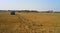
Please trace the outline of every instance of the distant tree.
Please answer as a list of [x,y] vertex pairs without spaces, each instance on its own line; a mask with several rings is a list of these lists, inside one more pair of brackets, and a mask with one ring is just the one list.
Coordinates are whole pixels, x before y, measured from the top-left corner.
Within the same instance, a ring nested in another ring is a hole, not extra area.
[[53,10],[47,10],[49,11],[45,11],[48,13],[53,13]]

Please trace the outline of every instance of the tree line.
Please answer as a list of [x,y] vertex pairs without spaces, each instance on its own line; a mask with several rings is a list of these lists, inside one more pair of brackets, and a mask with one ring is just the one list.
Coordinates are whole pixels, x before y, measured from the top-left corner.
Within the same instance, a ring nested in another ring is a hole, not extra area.
[[46,11],[42,11],[32,10],[0,10],[0,12],[9,12],[13,11],[18,12],[34,12],[45,13],[60,13],[60,10],[59,12],[51,10]]

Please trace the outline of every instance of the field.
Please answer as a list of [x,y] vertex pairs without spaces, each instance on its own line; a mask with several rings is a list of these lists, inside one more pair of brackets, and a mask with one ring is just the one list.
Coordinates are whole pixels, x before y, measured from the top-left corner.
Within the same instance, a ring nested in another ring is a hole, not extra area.
[[10,12],[0,12],[0,33],[60,33],[60,13],[43,13],[29,12],[19,12],[21,13],[17,12],[16,11],[16,15],[10,15]]

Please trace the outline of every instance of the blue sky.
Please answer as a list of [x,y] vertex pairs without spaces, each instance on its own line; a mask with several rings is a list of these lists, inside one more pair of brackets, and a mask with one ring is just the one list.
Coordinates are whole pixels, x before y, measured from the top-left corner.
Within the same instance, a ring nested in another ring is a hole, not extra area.
[[0,0],[0,10],[9,10],[7,9],[12,10],[49,10],[60,11],[60,6],[59,8],[60,4],[60,0]]

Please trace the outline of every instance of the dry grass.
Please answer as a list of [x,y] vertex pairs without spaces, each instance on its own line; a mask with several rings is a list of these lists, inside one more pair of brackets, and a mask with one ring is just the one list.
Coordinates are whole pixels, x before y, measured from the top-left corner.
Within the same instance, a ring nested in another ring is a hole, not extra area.
[[16,13],[16,15],[11,15],[9,14],[11,13],[7,12],[2,13],[4,12],[0,12],[0,33],[58,33],[56,32],[60,33],[59,31],[60,29],[60,13],[32,13],[34,12],[26,13],[22,12],[20,13]]

